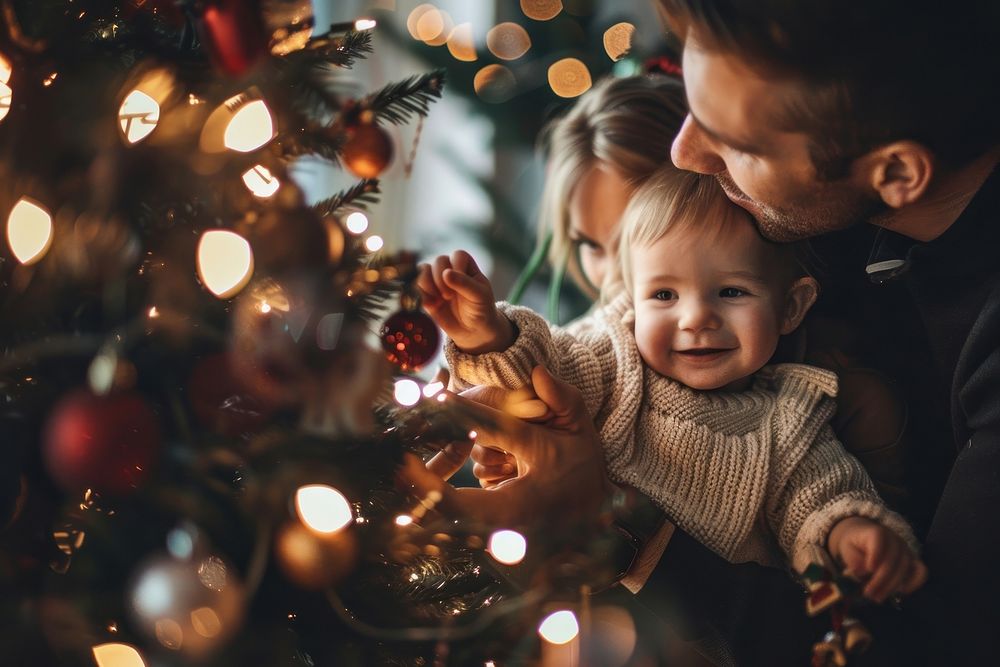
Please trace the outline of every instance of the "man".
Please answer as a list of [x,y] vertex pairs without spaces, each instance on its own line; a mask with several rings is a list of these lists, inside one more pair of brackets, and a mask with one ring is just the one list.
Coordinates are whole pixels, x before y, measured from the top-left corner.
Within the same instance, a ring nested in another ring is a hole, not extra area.
[[[890,0],[845,3],[841,0],[662,0],[673,27],[684,43],[683,67],[691,112],[671,152],[677,166],[716,176],[733,201],[750,211],[765,235],[780,241],[836,232],[853,255],[863,221],[880,230],[866,269],[876,283],[852,290],[847,301],[866,329],[874,360],[903,381],[919,440],[915,490],[933,518],[924,537],[929,582],[897,612],[879,608],[869,621],[876,639],[866,664],[986,664],[995,662],[994,634],[1000,618],[994,598],[1000,591],[1000,336],[1000,122],[999,3],[969,0],[942,7],[936,3]],[[726,563],[669,523],[658,530],[636,531],[648,540],[628,582],[641,602],[683,621],[690,637],[718,640],[716,656],[743,664],[803,664],[820,628],[803,617],[801,589],[782,572]],[[529,522],[532,514],[567,506],[559,494],[572,492],[577,499],[609,494],[590,432],[528,425],[513,433],[498,429],[489,442],[527,458],[528,475],[493,492],[492,506],[510,522]],[[556,461],[567,456],[593,483],[563,485]],[[549,382],[548,399],[559,403],[567,416],[580,413],[572,392]],[[864,279],[866,249],[860,249],[855,271]]]

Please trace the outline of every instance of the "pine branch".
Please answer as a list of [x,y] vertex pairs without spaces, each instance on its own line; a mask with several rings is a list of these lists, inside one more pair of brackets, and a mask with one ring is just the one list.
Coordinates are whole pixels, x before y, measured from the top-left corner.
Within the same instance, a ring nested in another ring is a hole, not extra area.
[[351,31],[340,37],[332,38],[328,34],[312,38],[303,50],[291,53],[289,57],[307,58],[314,61],[322,60],[325,64],[351,69],[356,59],[363,59],[373,51],[371,31]]
[[376,195],[380,194],[379,183],[378,179],[364,179],[348,189],[344,190],[329,198],[316,203],[312,208],[322,216],[334,215],[342,208],[349,205],[366,210],[368,204],[373,204],[378,200]]
[[389,85],[361,101],[361,107],[374,113],[377,121],[385,120],[398,125],[407,122],[413,115],[426,116],[431,102],[441,97],[445,79],[445,70],[437,70]]

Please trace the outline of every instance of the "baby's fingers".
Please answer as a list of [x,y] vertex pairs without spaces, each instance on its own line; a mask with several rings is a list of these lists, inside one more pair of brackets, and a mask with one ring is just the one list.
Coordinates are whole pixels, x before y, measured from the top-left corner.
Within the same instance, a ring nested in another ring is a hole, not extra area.
[[449,257],[445,255],[439,255],[434,261],[431,266],[431,271],[434,282],[442,298],[446,300],[451,300],[454,296],[454,292],[451,287],[447,284],[443,276],[444,272],[452,269],[451,261]]
[[926,582],[927,576],[927,567],[921,560],[915,557],[911,556],[910,566],[908,572],[903,581],[898,588],[897,592],[903,594],[911,593],[919,588]]
[[491,287],[488,281],[484,278],[475,279],[453,268],[443,271],[443,279],[448,288],[472,303],[481,304],[492,304],[494,301]]
[[442,301],[442,297],[434,279],[431,266],[427,264],[421,264],[418,270],[418,275],[415,283],[421,295],[423,306],[429,311],[435,309]]
[[870,599],[880,603],[897,590],[908,574],[909,569],[906,557],[905,547],[897,541],[891,541],[886,544],[881,556],[873,565],[873,574],[866,584],[864,590],[864,595]]

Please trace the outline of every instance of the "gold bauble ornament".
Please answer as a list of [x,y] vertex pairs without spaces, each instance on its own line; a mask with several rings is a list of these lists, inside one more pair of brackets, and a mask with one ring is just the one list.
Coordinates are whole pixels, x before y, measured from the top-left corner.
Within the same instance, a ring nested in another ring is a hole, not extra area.
[[347,138],[342,151],[342,158],[345,165],[356,177],[369,179],[376,178],[384,171],[391,161],[394,153],[392,140],[384,129],[373,123],[362,123],[347,129]]

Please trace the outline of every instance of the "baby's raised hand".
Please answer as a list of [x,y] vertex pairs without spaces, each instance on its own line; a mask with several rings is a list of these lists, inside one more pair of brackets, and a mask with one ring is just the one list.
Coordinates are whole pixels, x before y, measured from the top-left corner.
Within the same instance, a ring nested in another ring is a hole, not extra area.
[[459,250],[450,256],[444,255],[438,256],[433,263],[421,265],[416,284],[421,293],[424,307],[428,313],[462,351],[475,354],[505,350],[513,342],[514,332],[512,324],[497,310],[491,284],[467,252]]
[[890,595],[910,593],[920,587],[927,578],[927,568],[898,535],[882,525],[869,519],[855,516],[842,519],[831,530],[828,540],[828,551],[844,565],[845,573],[866,581],[863,592],[866,597],[880,603]]

